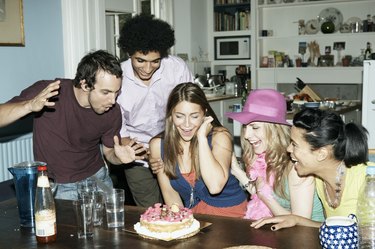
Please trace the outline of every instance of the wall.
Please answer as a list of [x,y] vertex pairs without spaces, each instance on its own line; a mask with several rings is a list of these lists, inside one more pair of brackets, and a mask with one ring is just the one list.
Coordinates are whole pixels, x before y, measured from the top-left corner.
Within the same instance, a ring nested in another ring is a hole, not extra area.
[[196,0],[174,0],[174,25],[176,41],[175,50],[175,54],[182,53],[188,53],[190,61],[194,57],[199,58],[199,46],[205,54],[208,50],[207,45],[207,5],[206,1]]
[[[19,94],[22,90],[36,81],[42,79],[53,79],[57,77],[62,77],[64,73],[62,31],[61,4],[61,0],[23,0],[24,27],[25,37],[25,47],[14,47],[0,46],[0,71],[1,75],[0,86],[0,103],[5,102],[14,96]],[[14,125],[0,129],[0,137],[13,134],[19,132],[23,129],[30,131],[31,127],[26,127],[22,124]]]
[[22,89],[40,79],[52,79],[63,76],[64,69],[63,66],[63,51],[62,34],[61,11],[61,4],[60,0],[23,0],[24,27],[25,33],[25,47],[0,47],[0,67],[1,77],[0,86],[1,90],[0,99],[0,103],[7,101],[12,97],[19,94]]
[[191,12],[191,1],[179,0],[174,1],[174,26],[176,42],[174,49],[174,53],[187,53],[191,59],[191,45],[190,47],[191,41],[191,23],[186,16],[190,16]]
[[106,0],[105,5],[105,9],[108,11],[112,11],[129,12],[133,12],[135,6],[132,5],[134,4],[132,0],[125,0],[127,1],[121,0]]
[[192,27],[190,36],[191,48],[191,54],[201,60],[200,55],[200,48],[203,53],[203,59],[205,59],[205,53],[208,53],[208,42],[207,19],[207,2],[211,2],[210,1],[192,0],[191,1],[192,6],[190,16],[184,19],[191,19],[191,27]]

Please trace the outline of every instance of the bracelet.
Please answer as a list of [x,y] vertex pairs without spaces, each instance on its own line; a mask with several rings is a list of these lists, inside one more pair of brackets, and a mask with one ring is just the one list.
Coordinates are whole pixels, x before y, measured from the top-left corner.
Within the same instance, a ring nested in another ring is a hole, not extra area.
[[250,185],[251,184],[253,183],[249,180],[247,183],[241,186],[243,190],[247,190],[247,189]]
[[241,186],[243,190],[247,190],[248,187],[253,184],[256,180],[257,179],[253,180],[247,180],[249,181],[245,184],[241,185]]

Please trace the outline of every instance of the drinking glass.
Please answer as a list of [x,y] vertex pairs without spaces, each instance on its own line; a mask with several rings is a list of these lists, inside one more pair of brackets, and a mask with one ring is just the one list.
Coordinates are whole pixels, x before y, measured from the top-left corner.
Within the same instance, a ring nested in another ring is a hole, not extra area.
[[97,185],[95,181],[96,180],[90,179],[92,178],[88,178],[81,181],[76,182],[77,188],[78,200],[80,197],[82,192],[93,192],[97,191]]
[[107,224],[108,228],[116,228],[123,227],[124,225],[124,208],[125,194],[123,189],[113,189],[113,191],[108,193],[106,193],[106,201],[105,199],[106,210]]
[[73,201],[73,206],[76,219],[77,228],[77,232],[78,238],[92,238],[93,236],[93,200],[91,196],[89,194],[85,193],[81,193],[81,195],[78,199],[78,200]]
[[104,212],[105,197],[104,193],[99,191],[94,191],[96,192],[91,192],[91,194],[93,201],[93,222],[94,226],[100,226],[102,225]]

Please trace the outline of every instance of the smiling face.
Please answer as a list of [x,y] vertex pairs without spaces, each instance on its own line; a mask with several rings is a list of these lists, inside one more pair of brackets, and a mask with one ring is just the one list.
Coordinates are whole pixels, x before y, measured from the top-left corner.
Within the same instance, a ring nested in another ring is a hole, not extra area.
[[311,147],[304,137],[306,130],[293,126],[291,129],[291,142],[287,149],[290,154],[292,161],[294,161],[294,165],[297,172],[300,176],[305,176],[310,174],[314,174],[318,168],[319,162],[317,159],[317,153],[319,153],[319,150],[311,150]]
[[116,76],[103,71],[99,71],[96,76],[96,81],[93,89],[89,90],[88,95],[88,103],[86,107],[90,107],[98,114],[102,114],[107,111],[116,103],[116,99],[120,91],[122,80],[121,78],[117,78]]
[[200,105],[192,103],[185,101],[178,103],[172,112],[172,120],[174,125],[182,139],[187,142],[191,140],[196,133],[199,128],[204,120],[205,114]]
[[266,124],[262,122],[252,122],[246,126],[244,135],[245,139],[249,141],[249,142],[252,147],[255,154],[260,154],[266,151],[268,145],[266,133]]
[[159,52],[153,51],[148,52],[146,55],[141,52],[138,51],[131,56],[131,61],[133,69],[134,72],[136,77],[146,83],[148,83],[153,75],[160,67],[161,61],[161,57]]

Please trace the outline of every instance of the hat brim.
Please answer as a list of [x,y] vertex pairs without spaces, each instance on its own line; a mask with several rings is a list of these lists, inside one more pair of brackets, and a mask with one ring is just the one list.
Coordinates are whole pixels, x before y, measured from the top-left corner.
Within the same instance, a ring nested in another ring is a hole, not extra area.
[[291,126],[292,124],[287,121],[288,120],[267,116],[253,113],[249,112],[228,112],[230,113],[225,113],[226,116],[241,123],[242,124],[246,125],[252,122],[264,122],[278,124],[286,125]]

